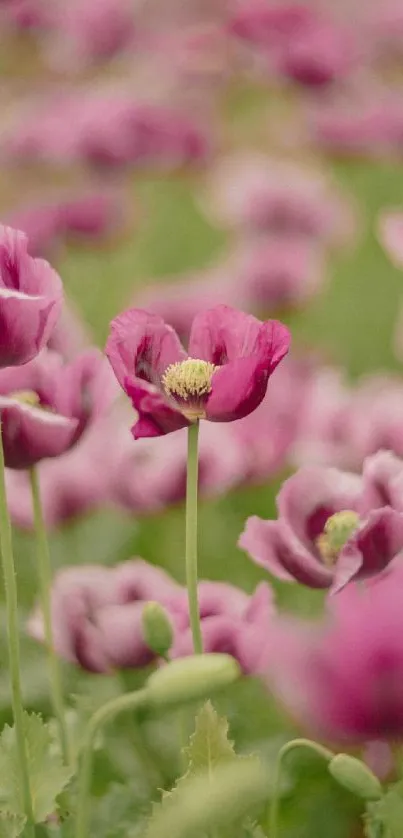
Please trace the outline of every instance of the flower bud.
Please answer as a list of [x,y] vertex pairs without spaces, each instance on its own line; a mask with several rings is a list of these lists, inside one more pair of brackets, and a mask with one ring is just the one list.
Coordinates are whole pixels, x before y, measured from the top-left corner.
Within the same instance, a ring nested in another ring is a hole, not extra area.
[[173,643],[173,630],[172,625],[164,608],[158,602],[150,601],[145,604],[142,613],[142,627],[143,635],[146,645],[156,654],[163,657],[167,654]]
[[214,692],[234,682],[240,676],[240,669],[237,662],[230,656],[226,654],[211,653],[198,655],[174,660],[152,674],[148,680],[146,687],[150,704],[159,707],[199,699],[208,698]]
[[329,771],[335,780],[342,786],[357,796],[368,801],[379,799],[382,795],[382,788],[378,779],[366,765],[358,759],[349,755],[341,753],[335,756],[329,763]]

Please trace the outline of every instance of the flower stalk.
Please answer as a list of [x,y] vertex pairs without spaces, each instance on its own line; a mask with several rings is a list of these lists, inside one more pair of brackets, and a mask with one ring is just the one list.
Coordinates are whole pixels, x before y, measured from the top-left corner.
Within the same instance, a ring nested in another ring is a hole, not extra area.
[[269,828],[268,833],[271,838],[278,838],[279,793],[282,766],[285,758],[291,751],[300,747],[309,749],[324,759],[329,763],[333,759],[334,755],[331,751],[320,744],[308,739],[303,738],[299,738],[287,742],[280,750],[277,757],[274,776],[273,793],[270,810],[269,821]]
[[25,730],[23,702],[22,698],[18,606],[15,564],[13,555],[11,526],[7,503],[5,480],[4,454],[1,428],[0,424],[0,540],[6,604],[7,636],[12,698],[12,707],[17,747],[22,798],[25,814],[27,819],[26,830],[26,838],[34,838],[35,831],[32,798],[31,794],[28,757]]
[[135,692],[127,693],[111,700],[95,712],[88,724],[84,743],[80,770],[78,780],[78,793],[75,838],[87,838],[88,834],[89,808],[94,747],[97,736],[101,728],[122,712],[129,710],[136,710],[144,705],[148,692],[144,689]]
[[203,646],[198,599],[198,569],[197,565],[198,541],[198,454],[199,420],[189,425],[188,432],[187,473],[186,496],[186,580],[188,593],[189,613],[193,641],[194,653],[200,655],[203,651]]
[[37,565],[41,606],[43,615],[45,642],[48,658],[49,677],[52,707],[58,726],[60,746],[63,759],[67,766],[70,762],[69,741],[65,715],[62,683],[59,662],[54,648],[50,594],[52,578],[50,557],[48,540],[44,521],[37,468],[33,466],[29,471],[37,546]]

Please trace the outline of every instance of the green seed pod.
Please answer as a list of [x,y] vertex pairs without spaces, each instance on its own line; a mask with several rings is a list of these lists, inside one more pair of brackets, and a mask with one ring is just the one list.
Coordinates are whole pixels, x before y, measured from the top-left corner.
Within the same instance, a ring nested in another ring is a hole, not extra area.
[[235,659],[228,655],[211,653],[182,658],[172,661],[151,675],[146,685],[148,703],[157,707],[162,707],[210,697],[212,693],[225,687],[235,681],[240,676],[240,668]]
[[142,627],[144,639],[148,647],[159,656],[165,656],[171,647],[173,642],[173,630],[172,625],[164,608],[157,602],[151,601],[145,604],[142,613]]
[[342,786],[357,796],[368,801],[373,801],[379,799],[382,795],[382,787],[378,779],[366,765],[357,758],[342,753],[335,756],[329,763],[329,771],[335,780]]

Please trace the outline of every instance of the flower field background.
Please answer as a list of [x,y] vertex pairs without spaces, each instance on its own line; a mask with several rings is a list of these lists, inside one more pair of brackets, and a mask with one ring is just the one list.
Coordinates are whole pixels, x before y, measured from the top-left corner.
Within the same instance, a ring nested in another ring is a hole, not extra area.
[[[68,236],[44,253],[63,279],[65,294],[96,345],[104,349],[111,319],[130,305],[146,306],[149,291],[160,304],[175,280],[189,287],[222,262],[242,243],[242,232],[219,223],[208,207],[217,164],[226,155],[242,151],[324,173],[334,194],[346,203],[340,213],[348,231],[326,248],[323,278],[313,293],[297,303],[253,305],[257,317],[278,317],[291,329],[293,358],[340,371],[344,387],[361,387],[365,376],[391,373],[403,409],[403,325],[397,325],[403,296],[403,272],[389,260],[379,240],[380,214],[391,208],[403,208],[403,169],[402,146],[391,154],[347,153],[345,149],[327,150],[315,144],[290,140],[291,122],[305,97],[328,96],[328,92],[308,91],[302,84],[233,71],[230,78],[219,82],[219,93],[203,90],[202,99],[214,98],[214,116],[206,132],[213,148],[203,161],[177,166],[129,165],[115,169],[82,165],[82,161],[26,160],[10,156],[0,134],[0,222],[17,227],[20,208],[42,204],[67,190],[117,189],[124,197],[125,217],[118,229],[99,236]],[[269,577],[237,544],[248,517],[276,518],[275,499],[283,480],[308,460],[316,439],[295,447],[269,475],[243,482],[199,500],[199,578],[228,582],[251,594],[261,580],[270,580],[279,610],[313,619],[322,612],[326,592]],[[54,572],[65,565],[98,564],[110,566],[136,556],[163,568],[184,584],[184,499],[160,500],[157,509],[123,509],[124,504],[106,502],[51,527],[50,546]],[[108,806],[121,823],[140,824],[151,798],[157,801],[160,787],[169,788],[180,770],[180,740],[193,729],[194,708],[187,709],[179,725],[175,712],[134,726],[126,715],[107,733],[108,749],[96,752],[94,786],[100,801],[95,829],[98,838],[112,838],[102,827]],[[361,803],[348,792],[340,789],[313,755],[301,753],[291,758],[284,772],[281,812],[281,838],[359,838]],[[71,85],[76,93],[89,83],[101,86],[111,78],[126,87],[125,67],[130,66],[130,78],[136,79],[136,64],[130,56],[117,67],[102,60],[100,69],[85,66],[78,74],[48,64],[32,45],[32,33],[18,31],[2,22],[0,67],[2,78],[1,104],[7,129],[13,110],[48,85],[58,90]],[[307,734],[257,677],[241,680],[213,701],[216,708],[228,717],[231,737],[241,752],[259,751],[273,765],[279,746],[294,736]],[[42,647],[27,634],[26,623],[37,599],[34,537],[26,525],[15,529],[15,540],[21,620],[22,678],[26,706],[47,716],[50,712],[45,657]],[[80,707],[96,708],[105,700],[142,683],[145,673],[136,669],[95,676],[67,663],[62,663],[67,695],[76,697]],[[0,715],[2,724],[11,719],[5,628],[0,635]],[[162,463],[170,449],[176,451],[173,433],[158,440]],[[104,441],[111,459],[121,437],[112,427]],[[94,470],[104,479],[108,463],[94,459]],[[24,494],[18,483],[13,491],[12,511]],[[117,784],[130,783],[130,798],[117,790]],[[403,420],[396,454],[403,455]],[[169,453],[165,467],[175,469],[175,457]],[[194,100],[187,114],[191,120],[198,108]],[[158,461],[152,478],[159,490]],[[351,468],[348,462],[330,462],[337,466]],[[137,834],[123,830],[115,838]],[[205,306],[213,304],[207,290]],[[144,467],[134,459],[132,469]],[[143,469],[144,484],[151,478]]]

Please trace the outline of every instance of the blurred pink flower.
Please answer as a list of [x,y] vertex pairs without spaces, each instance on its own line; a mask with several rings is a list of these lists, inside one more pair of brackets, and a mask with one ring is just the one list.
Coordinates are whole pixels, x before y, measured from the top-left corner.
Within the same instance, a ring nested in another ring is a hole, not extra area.
[[45,458],[56,457],[64,453],[76,443],[93,417],[101,410],[108,399],[108,377],[104,359],[98,350],[92,349],[80,354],[69,364],[64,365],[61,357],[49,350],[45,350],[31,362],[19,367],[0,370],[0,415],[6,467],[22,469],[28,468]]
[[268,68],[305,86],[312,87],[319,87],[344,78],[352,69],[355,63],[355,51],[351,34],[337,22],[323,17],[318,11],[311,6],[294,3],[268,3],[261,0],[248,1],[239,5],[230,23],[232,33],[257,48],[268,64]]
[[282,469],[289,460],[295,441],[300,433],[300,422],[309,393],[310,380],[314,372],[313,364],[307,359],[296,359],[289,357],[284,360],[280,371],[275,371],[271,380],[270,390],[256,411],[233,425],[233,429],[244,459],[243,482],[259,482],[267,480]]
[[59,317],[63,300],[63,290],[60,278],[47,262],[39,259],[33,259],[27,252],[28,240],[23,233],[8,227],[0,227],[0,366],[4,367],[25,364],[36,356],[46,344]]
[[384,210],[379,217],[378,226],[378,236],[381,244],[390,260],[399,268],[403,268],[403,210]]
[[403,548],[403,514],[390,506],[391,498],[374,491],[378,470],[384,477],[384,462],[378,458],[374,461],[370,458],[365,462],[362,477],[330,468],[306,467],[285,481],[277,499],[279,517],[277,521],[262,520],[256,516],[249,518],[238,544],[250,554],[254,561],[283,580],[294,579],[308,586],[322,588],[331,587],[332,592],[337,592],[353,579],[362,579],[378,574],[388,566]]
[[350,95],[345,95],[317,104],[306,113],[312,139],[327,151],[343,155],[365,155],[378,158],[400,157],[403,143],[403,109],[400,94],[378,85],[350,91]]
[[90,346],[92,342],[92,337],[88,326],[84,321],[75,305],[69,299],[64,305],[59,319],[48,342],[47,347],[55,351],[66,360],[70,360],[75,357],[78,353]]
[[[132,439],[125,426],[124,433],[115,436],[113,460],[108,470],[110,485],[110,495],[113,500],[138,515],[157,512],[167,506],[181,501],[185,498],[186,484],[187,450],[186,435],[183,430],[168,440],[163,437],[155,439],[140,439],[134,447]],[[245,473],[245,454],[232,426],[209,423],[203,423],[200,432],[199,459],[199,491],[202,497],[216,497],[228,491],[243,480]]]
[[11,226],[23,231],[28,236],[30,253],[34,255],[45,255],[57,247],[64,238],[70,236],[90,240],[106,238],[121,230],[126,224],[129,213],[129,208],[123,195],[120,191],[103,188],[99,188],[76,193],[72,192],[50,195],[45,202],[41,195],[34,201],[21,205],[8,214],[7,221]]
[[94,64],[106,61],[133,46],[135,39],[134,10],[131,0],[71,0],[67,5],[61,0],[53,0],[51,8],[48,12],[48,21],[49,37],[45,40],[44,52],[52,66],[57,69],[73,73],[79,72]]
[[260,153],[237,152],[220,160],[208,176],[203,202],[203,207],[213,221],[221,225],[253,232],[265,232],[279,237],[284,236],[287,242],[293,237],[299,237],[329,244],[342,241],[350,234],[354,224],[351,210],[338,192],[320,171],[310,170],[299,165],[270,158]]
[[307,302],[322,286],[325,278],[324,257],[323,249],[316,243],[296,237],[282,237],[263,236],[249,239],[240,244],[230,256],[226,268],[246,310],[270,312],[297,307]]
[[175,332],[159,317],[139,309],[130,309],[112,321],[106,352],[120,385],[131,398],[139,417],[133,428],[134,438],[159,436],[189,425],[193,421],[203,418],[213,421],[226,422],[242,418],[255,410],[265,395],[269,377],[288,351],[290,338],[287,328],[277,321],[267,321],[263,323],[252,316],[226,306],[218,306],[198,314],[193,322],[189,343],[189,355],[184,350]]
[[[139,559],[133,559],[115,567],[85,566],[64,569],[58,572],[52,585],[52,614],[56,652],[68,660],[92,672],[109,672],[116,668],[133,668],[145,666],[155,659],[155,655],[145,644],[142,627],[142,609],[147,601],[158,601],[165,609],[174,629],[174,642],[171,652],[172,658],[193,653],[189,621],[187,592],[162,570]],[[199,585],[200,616],[206,652],[228,652],[237,658],[245,672],[260,672],[267,659],[267,648],[274,611],[273,594],[267,583],[262,583],[251,597],[228,583],[201,581]],[[29,619],[28,629],[32,636],[43,643],[44,631],[41,612],[38,608]],[[250,641],[260,635],[260,645],[251,647]]]
[[382,448],[389,449],[399,456],[403,456],[403,382],[399,376],[389,375],[373,375],[363,378],[353,392],[349,418],[348,431],[350,444],[355,453],[356,460],[360,463],[368,456]]
[[[199,586],[199,603],[204,652],[213,653],[227,653],[237,659],[246,674],[258,674],[266,668],[269,657],[270,632],[275,610],[272,590],[267,583],[262,582],[251,596],[227,583],[200,581]],[[173,609],[182,616],[178,618],[178,629],[171,653],[172,658],[191,655],[193,651],[192,636],[189,621],[186,592],[184,590],[173,597]]]
[[[52,618],[55,648],[59,655],[91,672],[105,673],[117,669],[147,666],[156,656],[145,644],[142,629],[142,609],[147,601],[157,601],[163,605],[181,589],[162,569],[153,566],[140,559],[133,559],[110,569],[94,565],[66,568],[58,572],[54,580],[51,593]],[[28,630],[38,641],[44,642],[44,626],[41,612],[38,608],[28,621]]]
[[403,737],[403,648],[401,640],[403,628],[402,587],[402,563],[400,559],[389,572],[360,586],[352,584],[328,603],[327,614],[322,624],[311,624],[298,620],[280,620],[272,626],[272,642],[268,683],[299,721],[311,731],[331,741],[363,742],[381,739],[397,740]]
[[[44,519],[48,529],[53,529],[77,517],[99,508],[111,505],[111,476],[109,468],[110,463],[106,453],[110,440],[117,433],[115,425],[108,416],[94,422],[74,447],[65,454],[41,463],[40,468],[41,497]],[[32,496],[29,478],[26,472],[8,469],[6,474],[7,496],[9,509],[13,523],[23,529],[32,529],[34,525],[33,517]]]
[[144,101],[123,89],[110,86],[105,88],[90,88],[33,97],[17,110],[3,132],[1,148],[3,160],[11,159],[28,163],[39,161],[68,165],[72,163],[86,163],[98,169],[113,168],[132,165],[157,167],[170,170],[189,164],[204,162],[209,153],[210,133],[205,126],[201,127],[200,113],[194,119],[192,114],[155,102]]

